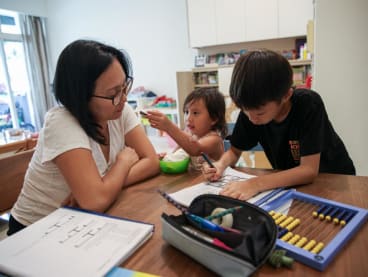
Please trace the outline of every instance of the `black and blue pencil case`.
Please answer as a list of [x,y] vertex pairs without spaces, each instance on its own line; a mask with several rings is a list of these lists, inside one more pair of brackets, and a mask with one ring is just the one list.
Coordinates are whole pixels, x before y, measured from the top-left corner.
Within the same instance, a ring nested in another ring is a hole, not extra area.
[[[248,276],[254,272],[267,261],[274,249],[276,244],[277,234],[277,227],[272,217],[264,210],[252,204],[246,202],[223,196],[211,194],[205,194],[197,197],[193,200],[187,210],[178,216],[172,215],[162,214],[161,218],[162,222],[162,233],[163,239],[176,248],[185,253],[212,271],[222,276]],[[215,209],[220,208],[227,210],[238,206],[242,207],[232,212],[232,224],[230,228],[219,230],[204,225],[195,218],[205,219],[212,214]]]

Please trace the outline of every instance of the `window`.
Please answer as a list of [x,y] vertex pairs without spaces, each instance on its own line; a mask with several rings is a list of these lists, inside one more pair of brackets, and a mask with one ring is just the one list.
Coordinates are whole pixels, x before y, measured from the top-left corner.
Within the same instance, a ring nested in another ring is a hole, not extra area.
[[16,12],[12,12],[0,9],[0,131],[11,128],[23,128],[34,132],[34,123],[30,93],[29,77],[28,76],[24,51],[23,39],[21,33],[18,14]]

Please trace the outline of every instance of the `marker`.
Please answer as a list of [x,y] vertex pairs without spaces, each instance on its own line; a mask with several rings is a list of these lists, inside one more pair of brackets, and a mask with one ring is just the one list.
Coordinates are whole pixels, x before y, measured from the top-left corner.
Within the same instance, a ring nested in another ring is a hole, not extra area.
[[209,165],[211,168],[215,168],[215,167],[207,155],[203,152],[201,152],[201,154],[204,159]]
[[236,229],[220,226],[206,219],[188,212],[187,208],[180,204],[176,201],[169,195],[165,192],[159,189],[158,188],[158,193],[163,197],[170,203],[174,205],[175,207],[181,211],[187,216],[193,220],[200,224],[201,227],[209,230],[223,232],[227,231],[239,234],[243,233],[241,231]]
[[199,216],[189,213],[185,214],[194,221],[198,223],[199,223],[202,228],[207,229],[212,231],[216,231],[223,232],[226,230],[223,227],[216,224]]
[[141,110],[141,111],[138,112],[143,116],[147,116],[148,114],[145,112]]
[[204,219],[210,220],[223,217],[224,216],[228,214],[232,213],[241,208],[243,207],[241,206],[235,206],[237,207],[230,208],[223,211],[217,214],[208,216]]
[[228,246],[220,240],[216,238],[213,238],[207,235],[195,230],[195,229],[185,226],[183,226],[183,230],[184,229],[195,236],[213,244],[224,249],[229,250],[227,251],[232,251],[233,249]]

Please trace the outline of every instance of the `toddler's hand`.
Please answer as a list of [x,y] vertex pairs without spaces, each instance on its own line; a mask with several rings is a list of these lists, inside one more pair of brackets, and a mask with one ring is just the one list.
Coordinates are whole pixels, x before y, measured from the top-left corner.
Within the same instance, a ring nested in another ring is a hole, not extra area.
[[149,121],[151,126],[162,131],[167,131],[172,123],[169,118],[165,114],[155,110],[151,110],[153,111],[149,111],[146,117]]
[[212,164],[216,167],[211,167],[206,163],[203,164],[202,169],[202,173],[205,178],[209,181],[218,181],[222,176],[224,170],[222,169],[221,165],[215,162]]
[[161,160],[165,157],[167,153],[165,152],[161,152],[163,153],[158,153],[157,155],[159,159],[160,160]]

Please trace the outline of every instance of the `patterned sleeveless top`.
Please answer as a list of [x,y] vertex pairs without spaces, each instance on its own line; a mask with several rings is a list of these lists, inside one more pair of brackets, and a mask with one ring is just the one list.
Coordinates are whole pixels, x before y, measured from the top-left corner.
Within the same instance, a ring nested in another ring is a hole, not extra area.
[[[191,156],[190,159],[189,169],[188,170],[200,171],[202,168],[203,164],[205,161],[201,155],[199,156]],[[218,132],[214,131],[211,131],[204,136],[200,138],[203,138],[209,136],[213,136],[213,135],[221,137],[221,136]],[[198,141],[198,138],[194,138],[197,139]],[[222,147],[224,147],[223,144]]]

